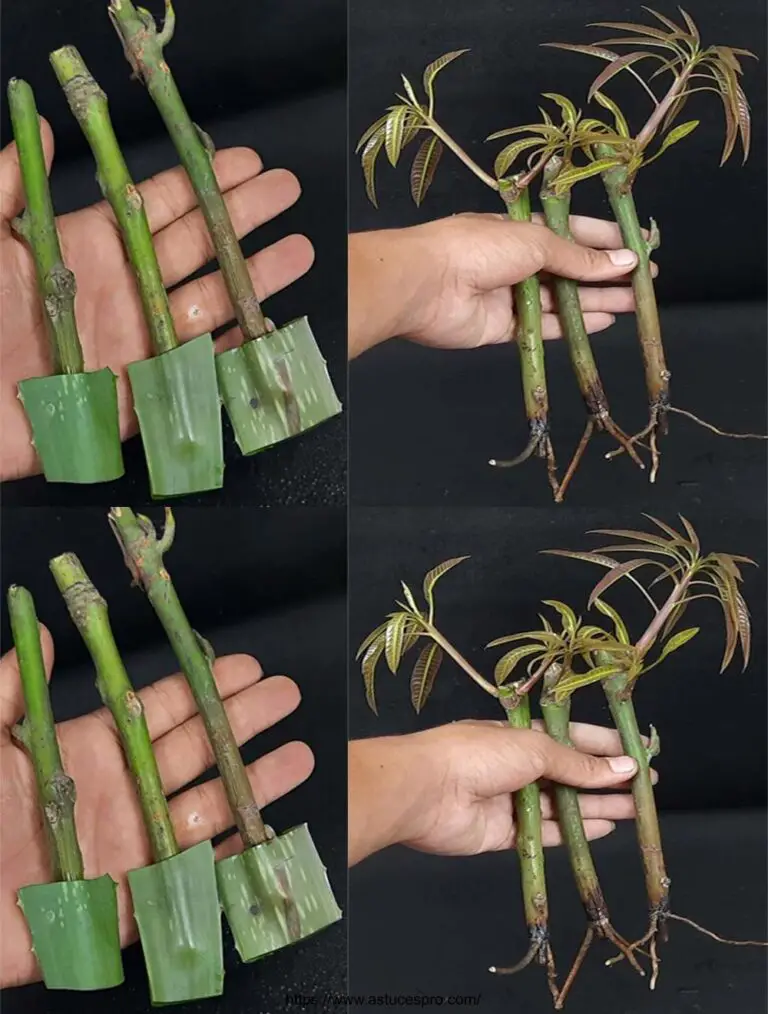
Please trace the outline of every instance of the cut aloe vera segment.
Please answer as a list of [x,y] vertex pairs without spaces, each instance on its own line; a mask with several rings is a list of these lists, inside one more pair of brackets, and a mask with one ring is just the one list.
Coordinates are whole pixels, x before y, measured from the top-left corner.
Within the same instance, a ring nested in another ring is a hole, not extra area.
[[50,989],[93,990],[105,989],[120,985],[124,979],[120,948],[116,885],[108,874],[98,878],[28,886],[18,891],[19,904],[29,927],[35,952],[46,987]]
[[334,390],[326,365],[307,319],[303,317],[263,336],[216,356],[217,375],[223,402],[232,424],[237,442],[243,454],[250,455],[304,432],[341,412],[342,406]]
[[250,848],[239,854],[216,862],[216,872],[222,905],[234,937],[237,950],[243,962],[253,961],[314,934],[340,919],[342,914],[333,894],[325,869],[306,824],[302,824],[267,842]]
[[33,441],[41,461],[46,480],[50,482],[92,483],[111,481],[123,475],[124,471],[119,430],[116,378],[109,368],[98,371],[27,379],[18,383],[19,395],[32,428]]
[[164,498],[221,488],[224,472],[220,399],[217,386],[212,337],[205,334],[156,357],[136,362],[127,366],[148,467],[152,497]]
[[128,879],[145,960],[153,1005],[170,1004],[221,995],[224,986],[221,913],[217,891],[213,849],[211,841],[204,841],[183,852],[153,865],[128,872]]

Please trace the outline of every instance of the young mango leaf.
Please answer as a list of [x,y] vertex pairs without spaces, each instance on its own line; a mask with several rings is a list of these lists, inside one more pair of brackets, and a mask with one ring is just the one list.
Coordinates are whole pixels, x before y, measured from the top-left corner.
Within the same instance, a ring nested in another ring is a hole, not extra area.
[[364,177],[366,193],[372,204],[377,207],[377,201],[375,185],[375,171],[376,159],[384,144],[384,134],[381,130],[369,138],[362,152],[361,161]]
[[[595,534],[608,535],[617,537],[640,543],[644,543],[666,549],[671,550],[670,540],[665,539],[657,534],[642,531],[628,530],[596,529],[598,530],[592,530],[587,534]],[[693,543],[685,540],[681,539],[681,548],[689,549],[693,549]]]
[[594,601],[594,606],[602,613],[607,616],[613,621],[617,639],[624,645],[628,645],[631,643],[627,628],[618,612],[610,604],[599,598]]
[[686,23],[686,25],[695,43],[699,45],[701,40],[699,31],[692,17],[681,7],[678,8]]
[[443,650],[437,643],[433,642],[424,647],[417,660],[411,679],[411,700],[416,713],[420,713],[430,694],[438,671],[443,659]]
[[370,633],[361,643],[357,651],[355,658],[358,661],[370,645],[384,635],[389,622],[385,622]]
[[558,195],[568,189],[576,183],[621,165],[620,159],[615,158],[605,158],[591,162],[586,165],[573,167],[558,174],[554,182],[555,191]]
[[416,205],[420,206],[432,182],[443,149],[443,145],[439,138],[434,135],[425,139],[417,153],[412,166],[410,179],[411,185],[411,194]]
[[409,587],[401,580],[401,586],[403,590],[408,606],[412,609],[414,613],[419,614],[419,611],[412,593]]
[[604,93],[599,91],[595,91],[593,97],[601,105],[613,114],[617,132],[623,137],[630,138],[630,131],[627,121],[618,105]]
[[544,550],[542,554],[571,558],[585,562],[592,562],[610,569],[618,565],[618,560],[596,552],[586,551],[575,551],[554,549],[552,550]]
[[557,611],[562,618],[563,628],[569,636],[573,636],[579,626],[579,622],[574,611],[566,604],[557,600],[542,600],[543,604],[549,606]]
[[402,147],[406,122],[412,111],[409,107],[400,105],[393,108],[386,119],[385,128],[385,150],[391,165],[396,166]]
[[685,33],[681,27],[663,15],[651,8],[643,5],[643,9],[647,11],[658,20],[669,28],[671,32],[684,38]]
[[700,629],[699,627],[692,627],[680,631],[672,636],[664,644],[656,662],[660,662],[673,652],[681,647],[697,635]]
[[469,51],[468,49],[460,49],[462,50],[448,52],[435,60],[426,67],[423,76],[423,86],[429,100],[431,111],[434,105],[434,95],[433,84],[436,76],[441,70],[455,59]]
[[543,97],[549,99],[557,104],[561,111],[564,124],[570,128],[574,128],[579,118],[579,114],[575,106],[571,100],[564,96],[557,93],[542,93]]
[[597,599],[614,584],[622,578],[630,574],[635,570],[650,564],[655,565],[656,561],[644,559],[638,560],[631,560],[617,566],[611,570],[596,584],[591,593],[587,604],[591,608]]
[[591,44],[578,44],[549,42],[541,44],[543,47],[552,48],[594,56],[611,62],[618,58],[620,54],[607,48]]
[[404,643],[404,635],[407,627],[412,620],[409,613],[395,613],[387,624],[385,632],[385,658],[390,671],[395,674],[402,658]]
[[537,658],[531,661],[538,661],[541,656],[547,655],[547,649],[540,644],[529,644],[520,646],[508,652],[500,658],[495,667],[494,676],[496,684],[503,685],[522,659],[535,654]]
[[558,704],[577,689],[595,683],[624,671],[620,665],[606,664],[592,669],[587,672],[579,674],[572,673],[566,676],[555,685],[555,697]]
[[644,513],[642,516],[649,520],[668,535],[673,542],[684,544],[685,540],[681,534],[669,525],[650,514]]
[[431,570],[425,575],[423,585],[423,593],[431,611],[433,607],[433,589],[438,580],[446,573],[460,563],[468,559],[468,556],[460,556],[462,557],[453,558],[446,560]]
[[419,103],[412,86],[407,77],[401,73],[401,77],[406,94],[408,98],[413,104],[413,105],[418,107]]
[[361,665],[367,703],[373,712],[378,715],[375,693],[375,684],[376,666],[384,650],[385,644],[382,636],[368,647],[363,657]]
[[736,604],[737,624],[743,659],[743,663],[742,670],[746,669],[749,662],[751,650],[751,624],[749,611],[745,601],[741,593],[737,593]]
[[504,644],[526,639],[531,640],[537,640],[546,645],[553,645],[562,643],[562,636],[553,632],[551,626],[545,618],[541,617],[542,621],[550,629],[545,629],[541,631],[531,631],[523,632],[512,635],[507,635],[489,642],[486,646],[486,648],[496,647]]
[[740,85],[737,85],[736,94],[736,112],[742,144],[743,156],[742,165],[748,158],[751,145],[751,119],[749,103],[743,90]]
[[385,128],[389,113],[387,113],[369,126],[360,138],[355,149],[355,153],[359,153],[373,136],[381,131]]
[[665,135],[657,152],[649,162],[654,160],[658,157],[671,146],[684,138],[694,131],[701,121],[696,120],[692,120],[683,123],[674,128]]
[[670,38],[670,34],[658,28],[641,24],[620,22],[598,22],[596,23],[589,23],[587,27],[597,27],[604,28],[632,33],[646,33],[648,36],[661,41],[668,41]]
[[503,129],[486,136],[486,142],[521,133],[537,133],[546,139],[552,139],[561,135],[561,131],[551,123],[527,124]]
[[526,138],[513,142],[502,149],[496,157],[494,165],[494,171],[497,178],[501,178],[505,176],[508,170],[522,152],[534,146],[542,146],[542,140],[539,136],[532,138]]
[[655,54],[642,51],[638,51],[621,56],[608,65],[594,80],[591,85],[588,94],[588,100],[591,101],[595,94],[599,90],[615,76],[638,61],[648,58],[654,58]]

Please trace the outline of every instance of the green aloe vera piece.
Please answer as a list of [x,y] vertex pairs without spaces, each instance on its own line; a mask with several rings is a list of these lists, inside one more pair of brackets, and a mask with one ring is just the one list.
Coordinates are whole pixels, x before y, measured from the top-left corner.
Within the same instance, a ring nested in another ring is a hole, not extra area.
[[116,884],[108,874],[98,878],[27,886],[18,891],[19,903],[31,932],[34,950],[41,968],[45,985],[50,989],[95,990],[119,986],[124,980],[119,941]]
[[217,893],[213,848],[210,841],[204,841],[187,850],[153,865],[128,872],[128,878],[136,920],[139,928],[153,1005],[162,1005],[221,995],[223,991],[223,962],[221,912]]
[[342,406],[334,390],[326,365],[306,317],[302,317],[276,330],[216,356],[216,367],[222,399],[232,424],[237,442],[243,454],[251,455],[310,429],[341,412]]
[[122,476],[124,472],[119,431],[116,377],[108,367],[94,372],[66,374],[22,380],[18,385],[19,395],[32,428],[33,440],[42,464],[46,481],[53,482],[92,483],[111,481]]
[[127,367],[148,467],[152,497],[162,498],[221,488],[224,468],[222,439],[221,406],[217,387],[212,338],[210,334],[204,334],[176,348],[150,359],[135,362]]
[[219,861],[215,866],[221,900],[241,959],[246,962],[253,961],[291,944],[303,940],[339,920],[343,915],[334,897],[326,872],[306,824],[302,824],[267,842],[247,849],[240,854]]

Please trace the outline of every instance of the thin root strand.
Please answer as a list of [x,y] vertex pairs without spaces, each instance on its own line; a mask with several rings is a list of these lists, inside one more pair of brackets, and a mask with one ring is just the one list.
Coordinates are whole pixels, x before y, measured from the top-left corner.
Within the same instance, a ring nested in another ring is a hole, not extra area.
[[681,922],[695,929],[701,933],[720,943],[735,946],[751,946],[768,947],[768,941],[748,940],[738,940],[725,938],[702,926],[690,918],[667,912],[665,918]]

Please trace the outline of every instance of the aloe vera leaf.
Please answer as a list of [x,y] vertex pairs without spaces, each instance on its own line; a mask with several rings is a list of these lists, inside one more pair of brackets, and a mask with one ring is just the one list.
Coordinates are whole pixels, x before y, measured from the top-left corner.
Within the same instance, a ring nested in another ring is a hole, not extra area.
[[116,378],[108,367],[94,372],[65,374],[24,380],[18,383],[19,395],[32,428],[33,441],[42,465],[46,480],[50,482],[95,483],[115,480],[124,474],[119,428]]
[[108,874],[97,878],[28,886],[18,890],[19,903],[31,932],[33,946],[47,989],[97,990],[120,985],[124,979],[120,947],[116,884]]
[[333,894],[326,872],[306,824],[302,824],[269,841],[217,862],[216,869],[220,897],[241,959],[246,962],[255,960],[316,933],[340,919],[342,914]]
[[335,392],[325,362],[306,317],[302,317],[266,335],[216,356],[216,367],[221,397],[233,427],[238,445],[244,455],[257,453],[292,436],[305,432],[341,412],[342,406]]
[[141,938],[153,1006],[222,995],[224,978],[221,912],[217,891],[213,848],[210,841],[206,840],[179,854],[150,866],[130,871],[128,877],[134,911]]
[[221,414],[211,334],[205,334],[155,358],[134,362],[127,367],[148,468],[152,496],[165,498],[222,487],[224,471]]

